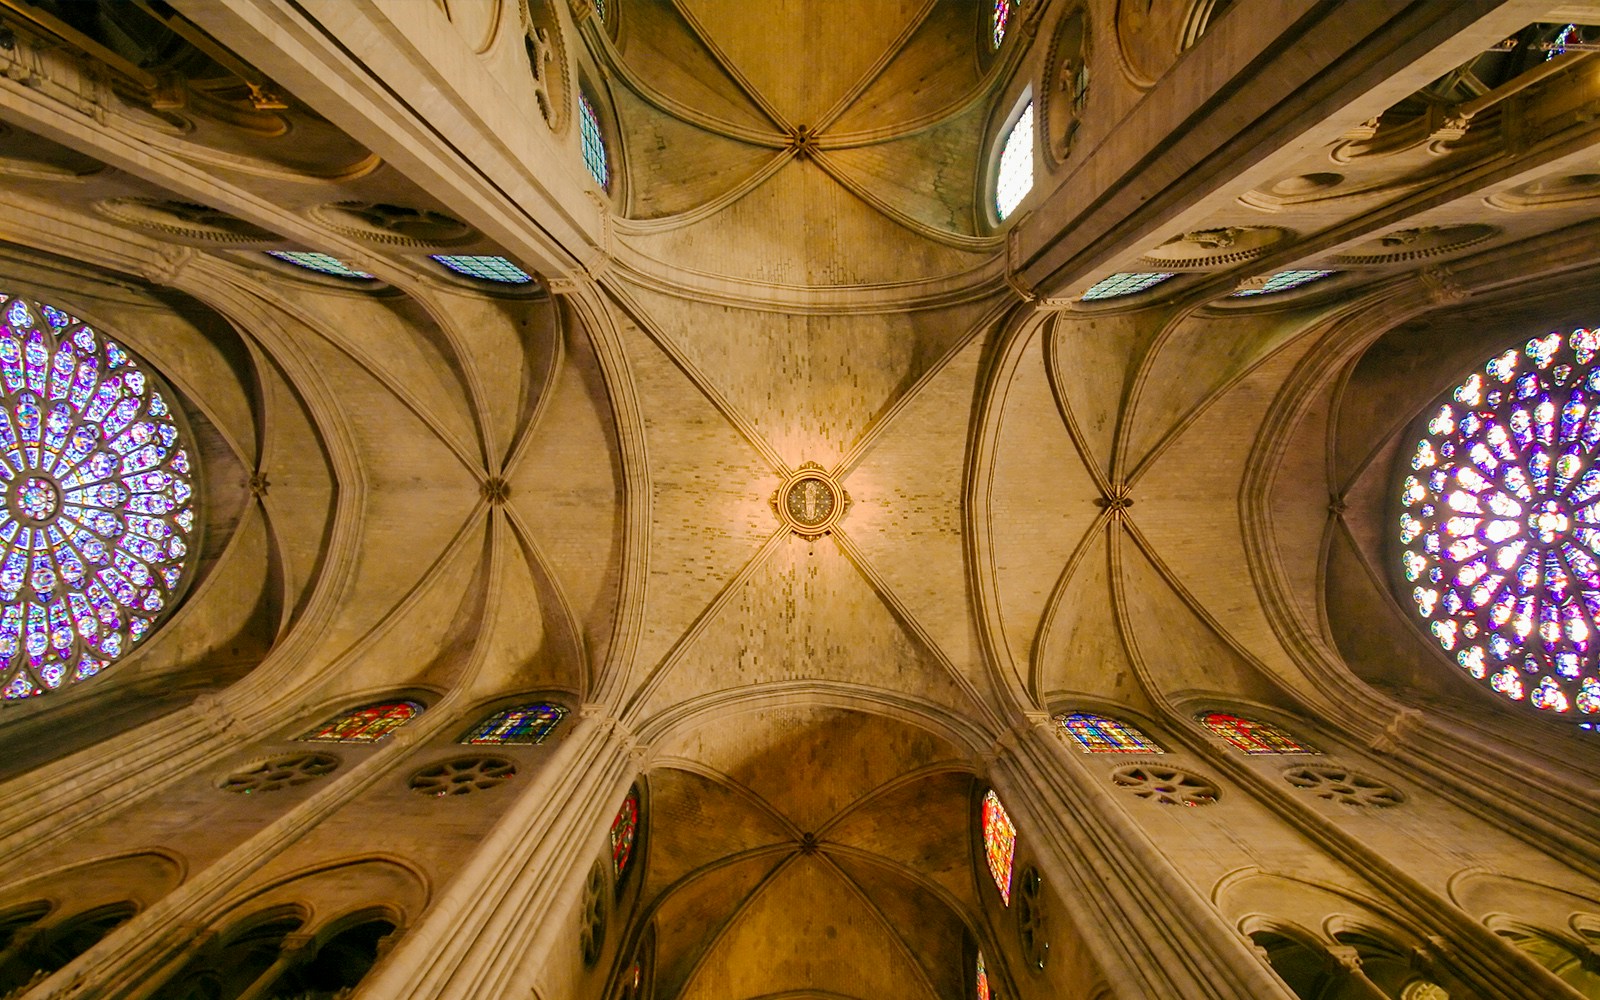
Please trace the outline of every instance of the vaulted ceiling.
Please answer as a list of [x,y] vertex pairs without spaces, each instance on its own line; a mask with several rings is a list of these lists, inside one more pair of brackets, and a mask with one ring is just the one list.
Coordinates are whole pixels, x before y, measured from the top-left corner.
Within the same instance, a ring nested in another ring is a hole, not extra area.
[[[7,280],[117,332],[172,380],[195,410],[212,510],[200,584],[160,637],[99,682],[10,709],[0,738],[22,748],[48,727],[78,727],[50,753],[105,737],[85,722],[119,697],[129,728],[207,690],[244,726],[273,731],[322,706],[412,689],[460,721],[494,698],[540,691],[608,713],[637,740],[650,795],[638,927],[653,926],[659,997],[966,995],[961,952],[983,918],[971,816],[986,753],[1028,715],[1082,704],[1180,723],[1201,703],[1256,705],[1314,720],[1359,696],[1374,719],[1418,696],[1484,709],[1486,697],[1419,638],[1388,592],[1388,474],[1402,429],[1452,377],[1496,345],[1592,311],[1600,57],[1566,54],[1554,69],[1481,63],[1483,51],[1535,23],[1600,17],[1592,4],[1220,5],[1210,21],[1186,4],[1028,2],[995,52],[982,6],[937,0],[855,3],[608,0],[603,18],[587,3],[178,2],[164,39],[96,76],[37,19],[17,21],[21,48],[44,61],[0,99],[0,199]],[[1028,92],[1044,116],[1034,192],[1006,225],[991,216],[991,166],[1002,126]],[[804,463],[816,463],[848,492],[850,507],[831,536],[800,538],[774,515],[772,495]],[[443,273],[431,253],[506,253],[541,278],[537,286],[497,290]],[[604,193],[584,173],[573,109],[581,90],[599,106],[616,179]],[[1143,296],[1097,304],[1076,297],[1113,271],[1175,272]],[[262,249],[326,251],[376,277],[354,282],[294,270]],[[1290,267],[1337,272],[1291,293],[1231,299],[1239,284]],[[556,50],[537,87],[528,61],[536,31]],[[1086,101],[1062,84],[1062,64],[1088,65]],[[181,100],[162,90],[162,72],[192,65]],[[1493,706],[1507,732],[1541,726]]]

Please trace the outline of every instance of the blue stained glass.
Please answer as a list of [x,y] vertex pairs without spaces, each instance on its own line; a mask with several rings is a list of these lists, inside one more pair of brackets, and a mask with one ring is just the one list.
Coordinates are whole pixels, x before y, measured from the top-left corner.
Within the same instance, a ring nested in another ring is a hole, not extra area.
[[607,152],[597,114],[586,96],[580,93],[579,97],[580,113],[580,133],[582,153],[586,167],[593,178],[602,188],[608,188],[609,176]]
[[555,729],[566,715],[568,710],[561,706],[549,703],[534,703],[500,711],[484,719],[459,741],[466,744],[511,744],[534,745],[542,743]]
[[432,259],[457,273],[478,279],[510,284],[525,284],[533,281],[533,277],[503,256],[459,255],[432,255]]
[[325,274],[340,277],[356,279],[372,279],[372,274],[354,269],[332,256],[325,253],[275,250],[265,252],[269,255],[299,267]]
[[1123,272],[1109,276],[1090,287],[1082,296],[1082,301],[1098,301],[1133,295],[1146,290],[1174,276],[1173,273],[1156,273],[1152,272],[1140,273]]

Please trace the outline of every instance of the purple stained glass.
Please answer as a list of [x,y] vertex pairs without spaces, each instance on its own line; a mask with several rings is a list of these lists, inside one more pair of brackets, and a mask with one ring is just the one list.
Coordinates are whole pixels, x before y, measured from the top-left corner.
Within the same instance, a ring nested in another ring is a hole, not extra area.
[[1493,356],[1430,411],[1404,454],[1399,479],[1402,594],[1426,633],[1474,679],[1505,697],[1554,713],[1600,714],[1600,687],[1594,633],[1600,606],[1600,380],[1600,330],[1578,329],[1566,334],[1554,332]]
[[153,388],[154,378],[118,344],[57,307],[6,294],[0,325],[0,645],[0,698],[26,698],[92,677],[137,646],[168,611],[189,570],[186,538],[193,528],[189,458],[181,431]]

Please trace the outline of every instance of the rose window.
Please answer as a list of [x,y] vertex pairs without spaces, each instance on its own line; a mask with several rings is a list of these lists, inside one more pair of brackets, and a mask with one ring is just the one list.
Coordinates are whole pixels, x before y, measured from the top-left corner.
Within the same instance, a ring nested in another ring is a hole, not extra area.
[[1600,685],[1594,641],[1600,610],[1600,370],[1600,330],[1577,329],[1568,334],[1551,333],[1494,357],[1455,388],[1446,401],[1430,412],[1401,472],[1399,531],[1404,596],[1428,633],[1466,672],[1501,695],[1553,713],[1600,714]]
[[50,305],[0,293],[0,665],[0,695],[7,699],[25,698],[90,677],[132,650],[169,611],[185,583],[194,528],[192,459],[167,395],[153,375],[114,340]]

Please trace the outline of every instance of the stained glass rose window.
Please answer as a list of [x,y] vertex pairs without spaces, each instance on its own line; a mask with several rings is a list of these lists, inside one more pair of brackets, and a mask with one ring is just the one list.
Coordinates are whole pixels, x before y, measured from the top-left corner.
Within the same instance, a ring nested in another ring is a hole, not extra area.
[[0,292],[0,669],[0,697],[18,700],[93,676],[139,644],[170,609],[185,584],[195,526],[193,458],[163,388],[149,370],[110,337],[51,305]]
[[1488,360],[1429,412],[1405,454],[1399,476],[1400,512],[1398,519],[1403,597],[1429,635],[1471,676],[1506,698],[1553,713],[1600,714],[1600,688],[1594,643],[1600,611],[1600,357],[1600,330],[1581,329],[1531,339]]

